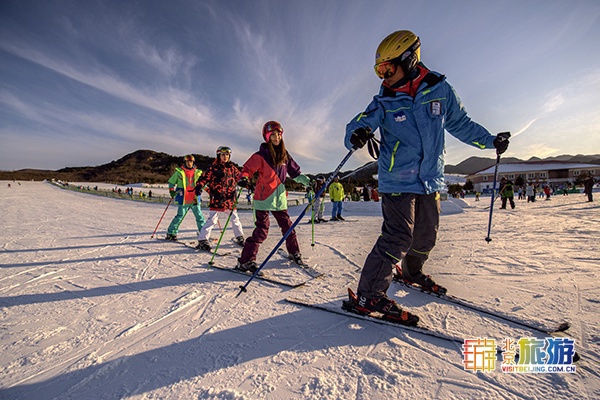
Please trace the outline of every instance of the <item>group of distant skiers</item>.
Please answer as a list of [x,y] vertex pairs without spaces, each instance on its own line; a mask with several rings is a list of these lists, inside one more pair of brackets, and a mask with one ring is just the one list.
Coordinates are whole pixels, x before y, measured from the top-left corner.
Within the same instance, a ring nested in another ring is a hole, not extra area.
[[[443,295],[447,290],[423,272],[423,266],[436,242],[440,211],[440,191],[445,188],[443,176],[446,131],[461,141],[480,149],[495,149],[498,157],[508,149],[510,133],[504,132],[494,135],[470,118],[454,89],[442,74],[430,70],[420,61],[420,40],[413,32],[402,30],[388,35],[377,48],[374,70],[382,82],[378,93],[367,107],[347,124],[344,145],[349,150],[355,151],[368,145],[370,151],[379,144],[378,175],[383,223],[380,234],[365,261],[356,293],[348,288],[349,302],[354,312],[369,315],[375,312],[392,321],[407,325],[415,325],[420,319],[385,295],[393,279],[419,286],[425,291]],[[277,121],[267,121],[262,128],[263,144],[244,164],[241,172],[230,162],[231,148],[219,146],[214,163],[203,173],[195,167],[193,155],[185,156],[185,163],[169,180],[170,192],[180,206],[168,229],[167,239],[176,239],[178,227],[187,211],[191,208],[200,232],[198,248],[210,251],[210,234],[221,213],[230,213],[236,242],[244,247],[236,265],[240,270],[253,273],[258,269],[256,258],[260,244],[267,238],[269,227],[269,212],[273,215],[283,234],[287,233],[293,225],[288,214],[285,181],[287,176],[305,186],[312,184],[286,149],[283,138],[284,128]],[[252,235],[245,239],[235,207],[240,192],[235,186],[252,190],[256,220]],[[328,192],[334,202],[332,219],[341,219],[343,190],[336,177]],[[288,253],[296,262],[303,262],[296,233],[292,230],[285,242]],[[205,221],[198,198],[203,189],[210,195],[209,218]],[[323,196],[315,199],[316,222],[324,222],[321,207]],[[325,182],[319,176],[313,187],[320,189]],[[506,209],[506,199],[514,209],[514,200],[506,196],[501,207]],[[250,181],[255,172],[259,175],[256,184]],[[374,138],[376,129],[380,132],[381,142]]]
[[[545,185],[541,186],[530,182],[524,187],[526,188],[520,187],[518,190],[518,199],[523,201],[526,197],[527,203],[536,201],[536,193],[541,197],[545,197],[546,200],[550,200],[551,196],[558,191],[549,185]],[[514,186],[513,182],[505,177],[503,177],[500,182],[499,195],[502,203],[500,209],[506,209],[507,203],[508,201],[512,209],[515,209],[514,192]],[[593,201],[592,189],[595,182],[594,181],[593,177],[589,176],[584,181],[584,194],[587,195],[589,203]],[[564,185],[562,188],[563,195],[568,195],[568,185]]]

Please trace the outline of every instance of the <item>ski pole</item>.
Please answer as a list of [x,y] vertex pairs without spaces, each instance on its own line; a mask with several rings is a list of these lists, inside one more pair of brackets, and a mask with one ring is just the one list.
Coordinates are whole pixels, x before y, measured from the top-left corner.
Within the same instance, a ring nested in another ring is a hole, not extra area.
[[352,148],[348,153],[328,179],[312,200],[306,206],[292,225],[275,246],[258,268],[243,286],[239,286],[240,290],[235,297],[237,297],[243,292],[247,292],[247,287],[250,283],[257,275],[283,243],[288,237],[306,213],[309,207],[313,206],[314,199],[321,195],[321,194],[337,174],[352,155],[356,149]]
[[313,206],[311,208],[311,214],[312,234],[311,232],[312,237],[311,242],[311,246],[314,247],[315,245],[314,235],[315,229],[315,216],[314,203]]
[[[485,239],[488,243],[492,240],[490,236],[491,230],[492,221],[493,207],[495,199],[495,193],[497,180],[498,170],[500,162],[500,154],[497,149],[497,156],[494,173],[493,188],[491,199],[490,211],[489,216],[487,237]],[[511,137],[509,132],[503,132],[499,134],[498,133],[497,138],[501,141],[507,140]]]
[[492,240],[490,236],[491,231],[492,219],[493,211],[494,207],[493,207],[495,199],[495,194],[497,179],[498,169],[500,161],[500,154],[497,154],[497,157],[495,167],[493,184],[493,188],[492,192],[490,209],[489,216],[488,227],[487,236],[485,239],[488,243]]
[[158,224],[157,224],[155,229],[151,236],[151,240],[153,238],[159,226],[163,219],[165,214],[173,199],[172,197],[171,197],[160,219],[159,220]]
[[[314,237],[315,221],[315,213],[314,202],[311,207],[311,247],[314,247],[315,245]],[[308,199],[310,204],[311,200],[315,197],[311,197],[309,193]],[[313,194],[314,196],[314,191]]]
[[233,213],[236,208],[238,201],[240,195],[243,190],[243,188],[241,188],[236,197],[231,211],[222,230],[221,234],[217,243],[211,259],[208,263],[210,265],[208,266],[213,265],[214,259],[216,255],[221,242],[227,227]]

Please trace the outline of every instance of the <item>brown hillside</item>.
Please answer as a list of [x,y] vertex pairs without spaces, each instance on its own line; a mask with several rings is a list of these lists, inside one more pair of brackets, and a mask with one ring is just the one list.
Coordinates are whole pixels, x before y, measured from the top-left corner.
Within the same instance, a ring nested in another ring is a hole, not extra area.
[[[149,183],[155,183],[166,182],[177,166],[181,165],[183,156],[173,156],[165,153],[148,150],[138,150],[112,162],[98,166],[74,167],[64,168],[56,171],[28,169],[9,172],[0,170],[0,180],[38,180],[51,179],[75,182],[109,182],[119,184],[130,184],[142,182]],[[202,155],[194,154],[198,168],[205,169],[213,162],[214,158]]]

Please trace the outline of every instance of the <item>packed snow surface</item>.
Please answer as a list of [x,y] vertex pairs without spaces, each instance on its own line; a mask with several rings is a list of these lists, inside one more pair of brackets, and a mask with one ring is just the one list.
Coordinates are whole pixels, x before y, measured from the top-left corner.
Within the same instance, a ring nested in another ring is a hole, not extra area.
[[[599,267],[600,263],[600,204],[587,202],[583,195],[557,196],[530,204],[518,200],[516,210],[494,210],[490,244],[486,242],[490,198],[444,201],[438,241],[424,270],[452,293],[482,306],[550,327],[566,320],[572,324],[568,332],[582,358],[574,374],[504,374],[499,369],[487,373],[465,370],[461,345],[383,325],[286,303],[287,296],[323,303],[343,300],[349,287],[355,290],[362,265],[379,234],[381,223],[380,202],[344,202],[344,222],[325,222],[314,226],[314,245],[311,225],[306,215],[297,228],[303,255],[326,276],[312,279],[276,254],[264,269],[266,274],[293,282],[307,280],[307,284],[293,289],[254,279],[246,292],[236,296],[248,277],[208,267],[211,254],[184,246],[198,239],[193,217],[187,216],[178,235],[184,244],[161,240],[176,208],[170,206],[155,238],[150,238],[166,205],[112,199],[64,190],[44,182],[0,183],[0,399],[396,399],[600,399]],[[544,338],[543,334],[473,312],[393,283],[387,294],[419,316],[424,324],[462,338]],[[241,249],[231,241],[233,233],[227,228],[220,250],[231,254],[214,258],[219,265],[234,265]],[[260,247],[259,264],[282,237],[273,219],[269,239]],[[246,236],[252,233],[252,212],[240,211]],[[304,206],[289,208],[293,219],[299,215]],[[332,209],[327,202],[326,217]]]

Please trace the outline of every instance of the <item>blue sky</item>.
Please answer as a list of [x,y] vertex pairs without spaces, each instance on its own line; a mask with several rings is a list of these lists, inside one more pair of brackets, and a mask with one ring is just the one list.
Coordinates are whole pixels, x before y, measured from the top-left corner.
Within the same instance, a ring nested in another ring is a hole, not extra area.
[[[285,144],[306,173],[333,171],[347,152],[342,143],[347,122],[366,107],[381,85],[373,70],[375,50],[382,39],[394,30],[409,29],[422,38],[421,57],[427,67],[445,74],[458,93],[472,118],[494,133],[507,130],[516,134],[506,155],[521,157],[600,153],[600,1],[475,0],[435,1],[288,0],[202,1],[180,0],[96,1],[92,0],[0,1],[0,170],[29,168],[56,169],[69,166],[101,165],[138,149],[150,149],[180,156],[190,152],[211,155],[220,144],[234,148],[233,161],[242,164],[262,142],[260,131],[264,122],[273,118],[283,123]],[[455,164],[473,155],[494,158],[494,152],[475,149],[447,135],[446,163]],[[365,149],[354,155],[343,170],[358,167],[371,159]]]

